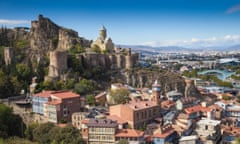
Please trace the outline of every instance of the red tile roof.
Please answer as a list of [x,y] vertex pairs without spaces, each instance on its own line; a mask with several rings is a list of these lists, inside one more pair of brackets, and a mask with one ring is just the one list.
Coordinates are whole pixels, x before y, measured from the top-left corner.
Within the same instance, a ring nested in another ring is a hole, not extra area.
[[111,115],[106,117],[108,118],[106,119],[110,119],[114,121],[117,121],[118,124],[123,124],[128,123],[128,122],[122,119],[116,115]]
[[207,112],[211,111],[211,108],[207,107],[203,107],[200,105],[195,105],[195,106],[187,108],[184,109],[184,111],[188,114],[198,112],[202,111],[200,112]]
[[140,101],[131,101],[128,103],[122,105],[130,108],[134,110],[138,110],[147,108],[152,107],[154,107],[158,105],[151,101],[142,101],[138,100]]
[[163,133],[160,133],[160,132],[153,135],[153,137],[160,138],[165,138],[174,133],[176,131],[172,128],[167,131]]
[[51,96],[52,95],[57,97],[61,99],[72,98],[76,97],[80,97],[80,95],[72,92],[70,91],[42,91],[41,93],[37,93],[33,95],[41,97],[46,97],[46,98]]
[[58,91],[60,92],[56,92],[52,94],[52,95],[57,97],[61,99],[65,99],[70,98],[79,97],[80,99],[80,95],[72,92],[70,91]]
[[84,119],[80,122],[83,124],[88,124],[89,123],[89,119]]
[[133,129],[122,129],[118,131],[117,132],[115,135],[117,137],[141,137],[145,134],[143,133],[145,132],[137,130]]
[[42,91],[42,92],[34,94],[34,96],[42,97],[46,98],[50,97],[51,94],[55,92],[56,91]]
[[52,105],[58,105],[62,103],[61,101],[55,100],[54,101],[50,101],[45,104]]

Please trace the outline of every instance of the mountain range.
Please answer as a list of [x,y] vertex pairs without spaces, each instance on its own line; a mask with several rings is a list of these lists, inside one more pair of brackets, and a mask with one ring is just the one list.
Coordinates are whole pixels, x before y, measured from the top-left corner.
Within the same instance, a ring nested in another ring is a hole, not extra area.
[[151,54],[162,53],[194,53],[199,52],[197,53],[204,52],[226,52],[239,51],[240,53],[240,43],[239,45],[225,46],[219,46],[207,47],[195,48],[191,48],[175,46],[165,46],[155,47],[144,45],[117,45],[124,48],[128,47],[132,48],[132,51],[135,52],[139,52]]

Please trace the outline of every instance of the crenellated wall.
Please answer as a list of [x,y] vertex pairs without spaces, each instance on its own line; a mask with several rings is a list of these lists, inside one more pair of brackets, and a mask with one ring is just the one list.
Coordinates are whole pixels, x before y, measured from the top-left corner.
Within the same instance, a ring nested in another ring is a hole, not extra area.
[[109,69],[125,69],[123,68],[129,69],[133,67],[133,66],[137,64],[138,60],[138,54],[129,55],[115,54],[107,54],[89,53],[85,53],[78,56],[79,60],[83,61],[84,66],[88,68],[91,68],[97,66],[102,66]]

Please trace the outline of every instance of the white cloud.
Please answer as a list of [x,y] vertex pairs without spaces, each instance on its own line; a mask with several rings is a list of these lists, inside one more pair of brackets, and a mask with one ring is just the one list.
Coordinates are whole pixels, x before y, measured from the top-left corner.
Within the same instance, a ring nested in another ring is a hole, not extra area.
[[223,46],[230,46],[238,44],[240,44],[240,35],[227,35],[223,37],[215,37],[215,36],[208,38],[205,39],[193,38],[189,40],[173,40],[161,41],[157,41],[147,42],[143,43],[143,45],[154,46],[152,47],[163,46],[178,46],[182,47],[197,48],[206,47]]
[[7,25],[15,25],[22,24],[26,24],[31,23],[29,21],[25,20],[10,20],[4,19],[0,19],[0,24]]
[[234,13],[240,11],[240,4],[233,6],[226,11],[227,15],[228,14]]

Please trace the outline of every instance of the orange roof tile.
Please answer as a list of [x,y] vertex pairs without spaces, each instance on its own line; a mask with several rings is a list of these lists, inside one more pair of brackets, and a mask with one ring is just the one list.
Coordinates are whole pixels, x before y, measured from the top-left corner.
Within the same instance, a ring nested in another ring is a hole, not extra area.
[[80,97],[80,95],[72,92],[70,91],[60,91],[58,92],[52,93],[52,95],[62,99],[72,98],[77,97],[81,98]]
[[118,124],[124,124],[128,122],[122,119],[116,115],[111,115],[106,117],[108,118],[106,119],[110,119],[114,121],[117,121]]
[[117,137],[141,137],[145,134],[143,133],[145,132],[137,130],[133,129],[122,129],[118,131],[117,132],[115,135]]
[[61,101],[55,100],[54,101],[50,101],[45,104],[52,105],[58,105],[62,103]]
[[152,136],[154,137],[161,138],[165,138],[170,135],[174,133],[176,131],[172,128],[167,131],[163,133],[157,133]]
[[122,105],[125,106],[126,106],[134,110],[138,110],[147,108],[152,107],[154,107],[158,105],[151,101],[131,101],[128,103]]
[[83,124],[88,124],[89,123],[89,119],[84,119],[80,122]]
[[184,111],[188,114],[197,112],[201,112],[199,111],[203,112],[207,112],[211,111],[211,108],[207,107],[203,107],[200,105],[194,105],[196,106],[185,108]]
[[42,91],[42,92],[34,94],[34,96],[42,97],[46,98],[50,97],[51,94],[55,92],[56,91]]

